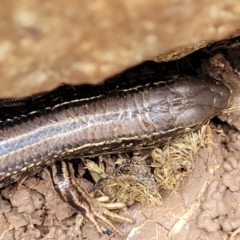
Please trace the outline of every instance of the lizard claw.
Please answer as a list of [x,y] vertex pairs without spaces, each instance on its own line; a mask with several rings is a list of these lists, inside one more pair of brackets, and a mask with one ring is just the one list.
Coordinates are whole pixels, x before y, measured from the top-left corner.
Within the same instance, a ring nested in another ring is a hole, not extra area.
[[110,211],[109,210],[114,206],[118,208],[122,208],[126,205],[122,203],[109,204],[100,202],[96,199],[91,197],[77,182],[74,176],[72,176],[70,168],[68,163],[64,161],[59,161],[52,166],[50,171],[54,187],[56,191],[64,202],[66,202],[73,208],[78,212],[84,215],[89,221],[93,223],[97,230],[101,236],[103,232],[98,223],[97,220],[99,220],[110,230],[118,235],[123,236],[122,232],[116,228],[108,218],[121,222],[134,223],[134,220],[130,218],[124,217]]

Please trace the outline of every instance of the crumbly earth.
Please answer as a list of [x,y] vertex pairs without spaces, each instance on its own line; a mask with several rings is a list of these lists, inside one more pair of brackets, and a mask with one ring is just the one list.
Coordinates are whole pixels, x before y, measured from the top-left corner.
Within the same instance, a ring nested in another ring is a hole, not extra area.
[[[236,110],[228,116],[224,115],[210,123],[211,131],[209,144],[201,147],[193,157],[193,168],[190,174],[178,182],[175,190],[161,190],[162,206],[152,207],[136,203],[120,212],[124,216],[134,218],[136,222],[134,225],[114,223],[126,235],[125,239],[201,239],[240,239],[240,166],[238,159],[240,148],[240,128],[238,120],[240,116],[240,112]],[[83,221],[83,227],[79,227],[81,222],[75,212],[59,198],[53,189],[48,171],[45,169],[40,173],[23,181],[17,185],[9,186],[1,191],[0,216],[0,239],[32,239],[109,239],[122,239],[117,236],[104,234],[101,238],[91,223]],[[92,189],[92,184],[83,177],[80,183],[88,190]]]

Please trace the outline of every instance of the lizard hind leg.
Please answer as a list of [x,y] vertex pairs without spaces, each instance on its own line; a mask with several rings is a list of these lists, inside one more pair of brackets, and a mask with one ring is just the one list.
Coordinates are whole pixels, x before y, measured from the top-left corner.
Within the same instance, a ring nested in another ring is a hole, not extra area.
[[[99,220],[111,231],[123,237],[123,233],[115,227],[109,219],[110,218],[117,221],[130,223],[134,223],[133,219],[121,216],[108,210],[112,208],[112,204],[102,203],[93,198],[87,193],[85,189],[80,186],[73,175],[70,169],[69,163],[65,161],[58,161],[52,166],[50,170],[53,184],[56,191],[62,200],[70,205],[74,209],[78,212],[84,215],[95,227],[98,233],[102,236],[103,232],[100,227],[97,220]],[[119,208],[123,208],[124,204],[116,203],[116,206],[119,206]]]

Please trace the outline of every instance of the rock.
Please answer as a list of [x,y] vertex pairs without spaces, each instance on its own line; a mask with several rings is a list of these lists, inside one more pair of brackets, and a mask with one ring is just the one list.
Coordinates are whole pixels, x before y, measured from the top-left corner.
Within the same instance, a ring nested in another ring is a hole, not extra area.
[[86,83],[97,83],[112,75],[147,59],[166,60],[178,58],[208,43],[228,37],[236,32],[240,21],[240,2],[232,0],[194,1],[181,0],[168,1],[148,0],[114,1],[101,0],[97,1],[42,1],[20,0],[11,4],[7,0],[0,10],[0,68],[1,80],[0,97],[19,97],[52,89],[63,83],[75,84]]

